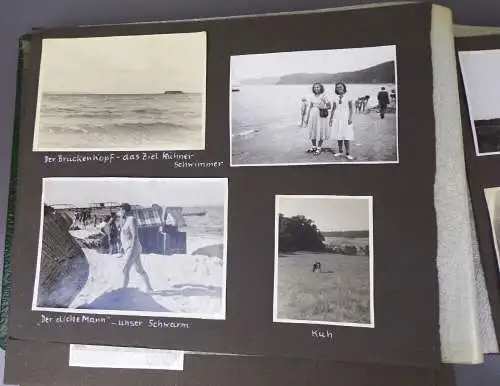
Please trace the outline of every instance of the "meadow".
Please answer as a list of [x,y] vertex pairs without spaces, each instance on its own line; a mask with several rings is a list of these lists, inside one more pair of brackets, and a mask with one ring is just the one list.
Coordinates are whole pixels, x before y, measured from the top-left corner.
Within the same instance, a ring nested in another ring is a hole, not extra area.
[[[296,253],[280,254],[278,258],[277,309],[277,320],[284,320],[303,321],[307,323],[315,322],[324,323],[338,323],[371,324],[370,283],[370,261],[368,256],[353,256],[327,253],[295,252]],[[312,272],[312,267],[314,262],[320,262],[322,267],[321,272]]]

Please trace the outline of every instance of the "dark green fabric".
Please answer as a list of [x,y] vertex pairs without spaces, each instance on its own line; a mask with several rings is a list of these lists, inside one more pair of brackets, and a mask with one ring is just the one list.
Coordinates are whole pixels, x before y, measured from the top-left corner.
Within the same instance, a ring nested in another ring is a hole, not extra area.
[[8,333],[8,320],[9,302],[11,290],[11,243],[14,229],[15,219],[16,186],[17,176],[18,151],[20,116],[21,116],[21,83],[24,64],[23,57],[24,59],[23,47],[26,48],[27,42],[20,42],[19,51],[17,77],[17,83],[14,126],[12,144],[11,167],[9,189],[9,196],[6,223],[4,256],[3,269],[2,290],[0,310],[0,345],[5,351],[5,346]]

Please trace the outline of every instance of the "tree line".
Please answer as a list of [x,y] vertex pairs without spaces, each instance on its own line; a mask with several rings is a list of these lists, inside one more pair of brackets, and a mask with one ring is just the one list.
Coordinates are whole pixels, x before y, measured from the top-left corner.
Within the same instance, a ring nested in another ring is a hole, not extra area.
[[312,220],[302,215],[287,217],[282,214],[279,214],[279,239],[278,246],[279,252],[307,251],[320,252],[325,250],[324,237]]

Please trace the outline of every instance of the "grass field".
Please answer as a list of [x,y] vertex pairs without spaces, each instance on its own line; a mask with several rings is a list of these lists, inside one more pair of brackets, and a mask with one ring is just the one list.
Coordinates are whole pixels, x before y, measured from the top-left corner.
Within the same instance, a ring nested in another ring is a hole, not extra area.
[[[369,258],[365,256],[353,256],[323,253],[297,252],[292,254],[281,254],[278,259],[277,308],[277,318],[306,322],[371,324],[370,315],[370,275]],[[322,272],[312,272],[313,262],[321,262]]]

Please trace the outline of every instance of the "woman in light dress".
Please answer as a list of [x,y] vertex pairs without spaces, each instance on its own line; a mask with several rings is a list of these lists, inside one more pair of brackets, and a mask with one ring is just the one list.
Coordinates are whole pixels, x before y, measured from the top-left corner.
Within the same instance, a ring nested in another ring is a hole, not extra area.
[[330,128],[328,124],[328,112],[331,107],[331,102],[326,98],[324,86],[321,83],[317,82],[312,85],[312,90],[313,94],[310,101],[307,113],[306,124],[309,129],[309,139],[311,140],[312,146],[307,152],[313,153],[315,155],[319,155],[321,152],[323,143],[330,138]]
[[335,86],[335,92],[336,96],[333,102],[332,111],[330,118],[329,124],[332,129],[332,137],[337,140],[338,146],[338,151],[334,153],[334,157],[340,157],[343,153],[344,148],[345,150],[345,155],[347,159],[351,160],[355,159],[350,154],[350,144],[354,139],[354,133],[352,121],[353,109],[353,104],[352,100],[349,100],[347,95],[347,88],[344,82],[338,82]]

